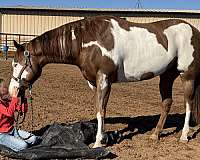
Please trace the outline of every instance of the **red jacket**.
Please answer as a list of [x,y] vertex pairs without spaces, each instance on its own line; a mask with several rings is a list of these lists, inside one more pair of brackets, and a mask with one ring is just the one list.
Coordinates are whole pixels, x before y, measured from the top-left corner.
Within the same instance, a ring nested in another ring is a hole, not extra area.
[[[0,103],[0,132],[3,133],[10,132],[14,127],[14,122],[15,124],[14,118],[14,114],[15,110],[18,110],[19,111],[21,107],[20,108],[19,102],[19,98],[17,97],[13,97],[11,101],[12,102],[10,102],[6,104],[4,104],[1,100]],[[23,105],[26,106],[27,108],[27,105]]]

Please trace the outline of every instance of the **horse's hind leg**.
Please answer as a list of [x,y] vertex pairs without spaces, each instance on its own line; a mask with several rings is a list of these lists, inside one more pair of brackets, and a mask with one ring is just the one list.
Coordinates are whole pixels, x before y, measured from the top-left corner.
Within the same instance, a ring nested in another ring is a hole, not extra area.
[[184,126],[182,132],[182,134],[180,138],[181,141],[188,141],[188,140],[187,136],[189,131],[189,125],[191,113],[191,108],[192,98],[194,91],[194,80],[190,80],[192,79],[188,80],[183,77],[185,76],[181,76],[182,82],[183,82],[184,92],[184,102],[186,105],[186,112]]
[[110,93],[111,89],[111,84],[108,79],[108,76],[99,71],[97,74],[97,78],[96,83],[97,86],[96,91],[96,106],[99,110],[97,114],[98,126],[96,138],[96,141],[93,147],[93,148],[100,147],[102,146],[102,142],[104,134],[104,120],[106,112],[106,107]]
[[159,135],[161,131],[162,130],[165,123],[166,119],[171,107],[173,101],[172,100],[172,89],[174,80],[178,77],[179,74],[177,70],[172,68],[161,75],[160,76],[160,82],[159,87],[162,100],[162,104],[161,106],[162,108],[160,117],[155,130],[151,136],[150,138],[154,140],[158,140],[159,139]]

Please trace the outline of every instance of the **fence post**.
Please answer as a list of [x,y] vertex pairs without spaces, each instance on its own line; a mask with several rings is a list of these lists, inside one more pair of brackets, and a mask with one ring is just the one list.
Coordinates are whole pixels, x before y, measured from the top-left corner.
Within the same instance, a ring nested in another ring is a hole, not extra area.
[[20,34],[19,36],[19,45],[20,43]]
[[7,39],[8,41],[7,37],[7,33],[6,36],[6,40],[5,45],[3,49],[3,50],[5,57],[6,61],[8,58],[8,47],[7,43],[8,45]]

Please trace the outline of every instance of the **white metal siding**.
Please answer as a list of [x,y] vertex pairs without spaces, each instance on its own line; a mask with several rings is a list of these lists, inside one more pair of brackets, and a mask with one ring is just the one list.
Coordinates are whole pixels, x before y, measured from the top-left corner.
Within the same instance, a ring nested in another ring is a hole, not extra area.
[[[0,28],[2,33],[20,34],[24,34],[39,35],[46,31],[50,30],[57,27],[69,22],[75,21],[83,18],[85,18],[80,15],[81,16],[73,16],[73,14],[72,14],[68,16],[59,15],[53,16],[49,15],[43,15],[39,12],[38,15],[24,15],[19,14],[15,13],[17,14],[2,14],[1,22],[1,26]],[[126,19],[130,21],[132,21],[140,23],[146,23],[175,17],[170,16],[168,17],[156,17],[156,15],[152,16],[144,17],[146,16],[132,16],[131,18],[129,14]],[[189,17],[180,18],[192,24],[200,30],[200,18],[198,17],[193,18],[194,17]]]
[[80,19],[83,17],[64,16],[53,16],[35,15],[17,15],[5,14],[3,15],[2,16],[2,27],[1,32],[4,33],[24,34],[39,35],[46,31],[50,30],[64,24],[68,22],[75,21]]

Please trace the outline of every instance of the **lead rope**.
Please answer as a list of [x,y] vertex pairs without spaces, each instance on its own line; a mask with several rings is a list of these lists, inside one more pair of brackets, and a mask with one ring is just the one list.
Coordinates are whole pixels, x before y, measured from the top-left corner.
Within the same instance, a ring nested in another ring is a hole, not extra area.
[[19,133],[19,124],[22,124],[25,118],[25,114],[27,113],[22,113],[24,114],[23,117],[23,121],[19,123],[19,118],[20,114],[18,111],[18,113],[15,126],[16,130],[16,132],[19,138],[23,140],[26,140],[30,138],[31,136],[32,138],[32,134],[31,134],[33,131],[33,110],[32,99],[33,101],[32,95],[32,91],[31,93],[32,86],[29,86],[29,94],[30,96],[28,100],[28,104],[30,104],[31,114],[31,132],[29,136],[24,138],[25,137],[22,137]]
[[34,126],[34,121],[33,114],[34,116],[33,107],[33,103],[32,90],[31,92],[32,86],[29,86],[29,96],[30,96],[28,100],[28,104],[31,104],[29,106],[31,107],[29,107],[31,110],[31,134],[33,132]]

